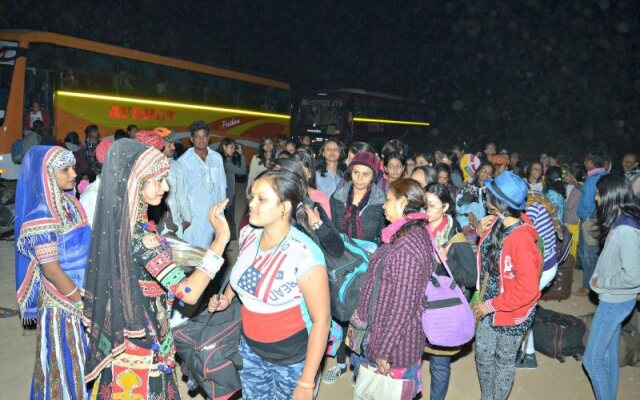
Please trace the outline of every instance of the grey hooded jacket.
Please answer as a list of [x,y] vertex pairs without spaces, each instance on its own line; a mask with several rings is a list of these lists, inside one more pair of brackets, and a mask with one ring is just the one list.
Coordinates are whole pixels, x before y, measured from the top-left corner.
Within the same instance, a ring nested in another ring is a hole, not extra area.
[[592,285],[592,289],[599,294],[600,300],[611,303],[625,302],[636,298],[640,290],[640,227],[636,220],[635,224],[622,222],[613,226],[608,235],[603,249],[599,257],[593,276],[598,278],[596,287]]

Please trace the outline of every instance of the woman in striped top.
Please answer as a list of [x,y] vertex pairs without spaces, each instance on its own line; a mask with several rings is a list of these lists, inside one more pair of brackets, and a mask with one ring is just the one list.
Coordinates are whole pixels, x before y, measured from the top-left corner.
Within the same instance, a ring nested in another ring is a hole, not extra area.
[[[556,257],[556,233],[551,215],[541,203],[533,202],[525,211],[527,216],[529,217],[538,235],[542,240],[544,245],[542,274],[540,278],[539,288],[542,289],[549,285],[554,278],[558,270],[558,263]],[[537,368],[537,361],[535,355],[535,349],[533,331],[530,329],[522,344],[520,356],[516,364],[517,368],[528,369],[533,369]]]

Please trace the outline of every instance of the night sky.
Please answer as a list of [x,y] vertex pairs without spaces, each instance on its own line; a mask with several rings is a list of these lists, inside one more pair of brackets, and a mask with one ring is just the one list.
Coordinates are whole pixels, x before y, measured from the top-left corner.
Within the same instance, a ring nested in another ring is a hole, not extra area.
[[407,1],[403,2],[301,1],[148,1],[77,2],[72,8],[63,0],[5,2],[0,11],[1,27],[46,30],[253,73],[289,82],[294,96],[306,90],[351,87],[406,96],[425,103],[430,111],[429,141],[439,146],[463,139],[476,147],[490,139],[497,141],[499,147],[526,151],[559,150],[574,155],[593,149],[605,148],[615,155],[630,146],[640,151],[640,2],[631,0],[569,1]]

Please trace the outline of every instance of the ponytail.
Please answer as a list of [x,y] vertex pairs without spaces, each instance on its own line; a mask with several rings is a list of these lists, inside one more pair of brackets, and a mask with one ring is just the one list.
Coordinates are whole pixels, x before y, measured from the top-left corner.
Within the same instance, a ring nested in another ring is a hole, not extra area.
[[319,239],[315,231],[311,227],[309,223],[307,214],[305,209],[305,205],[312,207],[316,206],[309,197],[305,197],[295,208],[295,212],[292,212],[292,215],[295,220],[295,223],[304,229],[308,236],[309,236],[317,243],[319,243]]

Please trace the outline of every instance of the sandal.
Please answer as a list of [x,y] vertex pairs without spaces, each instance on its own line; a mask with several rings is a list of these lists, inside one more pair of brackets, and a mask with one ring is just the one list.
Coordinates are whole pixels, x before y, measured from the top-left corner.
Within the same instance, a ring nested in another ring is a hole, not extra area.
[[0,318],[8,318],[13,317],[18,315],[20,313],[16,310],[10,309],[2,307],[0,307]]

